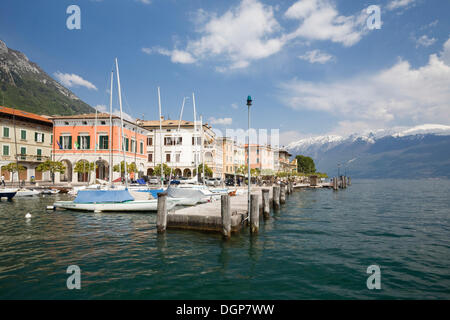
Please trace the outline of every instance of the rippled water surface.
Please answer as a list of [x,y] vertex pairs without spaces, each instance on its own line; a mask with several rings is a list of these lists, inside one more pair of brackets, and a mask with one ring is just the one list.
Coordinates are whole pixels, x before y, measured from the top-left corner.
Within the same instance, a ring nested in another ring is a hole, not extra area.
[[[163,237],[156,234],[156,215],[134,214],[96,214],[65,211],[46,212],[44,208],[63,196],[51,196],[23,199],[0,203],[0,298],[78,299],[82,298],[111,299],[363,299],[450,299],[450,181],[359,180],[345,191],[311,190],[297,192],[290,196],[286,205],[267,222],[261,222],[259,235],[251,237],[246,229],[228,241],[223,241],[219,234],[169,230]],[[66,286],[66,267],[76,264],[81,268],[81,290],[68,290]],[[377,291],[367,290],[367,266],[380,265],[382,290]],[[27,221],[24,216],[29,211],[33,217]]]

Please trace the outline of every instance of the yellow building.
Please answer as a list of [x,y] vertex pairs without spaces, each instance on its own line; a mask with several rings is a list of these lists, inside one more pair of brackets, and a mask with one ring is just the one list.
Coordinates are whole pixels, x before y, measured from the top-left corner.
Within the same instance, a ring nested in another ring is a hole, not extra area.
[[[14,181],[29,181],[33,178],[37,181],[50,180],[50,174],[47,172],[43,173],[35,170],[38,165],[51,157],[52,142],[53,136],[52,130],[53,126],[51,121],[44,117],[31,113],[10,108],[0,106],[0,159],[1,175],[5,177],[5,181],[10,182],[14,177]],[[17,161],[25,170],[19,172],[19,176],[16,172],[13,177],[11,173],[5,170],[4,166]]]

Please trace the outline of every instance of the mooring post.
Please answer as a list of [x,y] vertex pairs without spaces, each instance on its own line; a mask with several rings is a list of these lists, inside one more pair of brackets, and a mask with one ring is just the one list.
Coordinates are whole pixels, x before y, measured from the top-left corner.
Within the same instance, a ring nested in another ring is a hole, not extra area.
[[269,219],[270,217],[270,190],[268,189],[262,189],[262,199],[263,215],[264,219]]
[[284,184],[281,185],[280,194],[280,204],[285,204],[286,202],[286,185]]
[[335,177],[333,179],[333,188],[336,192],[338,189],[338,179],[339,178]]
[[348,177],[348,185],[351,186],[351,179],[352,178]]
[[257,233],[259,229],[259,196],[256,194],[252,194],[251,197],[251,211],[250,215],[251,219],[250,221],[251,225],[251,233]]
[[221,198],[221,208],[222,228],[222,233],[225,238],[230,238],[231,236],[231,213],[230,196],[228,195],[222,195]]
[[273,206],[274,210],[279,210],[280,206],[280,186],[274,186],[273,189]]
[[164,233],[166,229],[167,225],[167,208],[166,204],[167,198],[167,193],[163,192],[165,193],[158,193],[157,210],[157,232],[160,233]]

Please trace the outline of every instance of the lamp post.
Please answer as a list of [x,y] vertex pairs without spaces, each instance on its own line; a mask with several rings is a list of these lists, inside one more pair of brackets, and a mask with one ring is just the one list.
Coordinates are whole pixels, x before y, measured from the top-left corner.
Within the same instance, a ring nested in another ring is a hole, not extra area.
[[251,96],[248,96],[247,100],[248,112],[248,155],[247,159],[248,171],[248,221],[251,222],[250,214],[251,206],[250,200],[251,196],[251,177],[250,158],[250,108],[252,104],[252,100]]

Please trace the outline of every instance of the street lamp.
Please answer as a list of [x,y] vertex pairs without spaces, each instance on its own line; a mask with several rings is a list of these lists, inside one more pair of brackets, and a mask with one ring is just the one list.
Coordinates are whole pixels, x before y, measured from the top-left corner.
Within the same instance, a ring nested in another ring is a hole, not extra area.
[[252,99],[250,95],[249,95],[247,99],[248,113],[248,156],[247,160],[248,170],[248,221],[251,222],[250,214],[251,206],[250,200],[251,196],[250,191],[251,193],[251,178],[250,159],[250,108],[252,104]]

